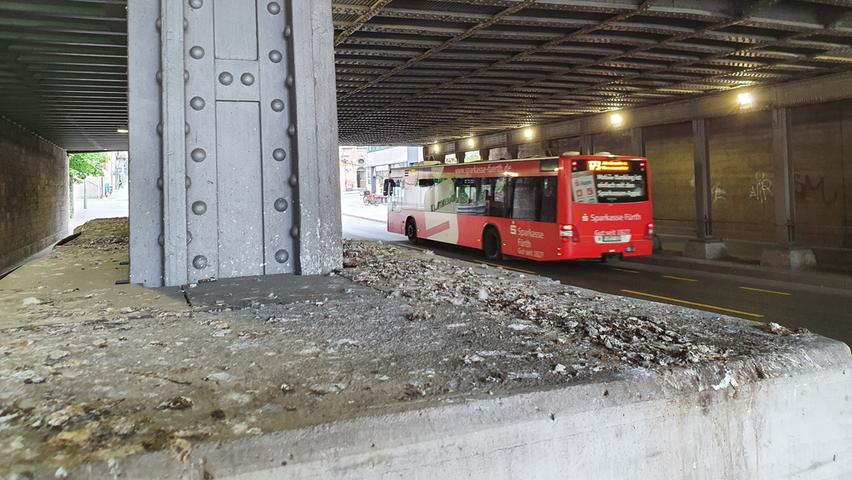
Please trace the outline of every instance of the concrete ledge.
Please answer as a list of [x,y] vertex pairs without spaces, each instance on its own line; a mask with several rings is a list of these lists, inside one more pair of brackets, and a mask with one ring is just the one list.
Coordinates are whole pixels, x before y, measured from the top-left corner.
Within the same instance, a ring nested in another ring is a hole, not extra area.
[[795,359],[733,362],[725,367],[708,367],[659,375],[640,369],[592,383],[499,398],[493,398],[337,422],[224,443],[201,444],[185,451],[153,453],[74,469],[70,478],[162,478],[271,479],[504,478],[545,479],[558,478],[641,479],[702,478],[848,478],[852,473],[852,431],[847,427],[852,414],[852,363],[848,347],[838,342],[813,336]]
[[720,240],[706,240],[692,239],[687,242],[683,253],[685,257],[711,260],[723,258],[727,256],[727,249],[725,243]]
[[775,248],[773,249],[767,249],[762,252],[760,263],[763,266],[793,269],[799,269],[817,265],[816,258],[813,250],[806,248]]

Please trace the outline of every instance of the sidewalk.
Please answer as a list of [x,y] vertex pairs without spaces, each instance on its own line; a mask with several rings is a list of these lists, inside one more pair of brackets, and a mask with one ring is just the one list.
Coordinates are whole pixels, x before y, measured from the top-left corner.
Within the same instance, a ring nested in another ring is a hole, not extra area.
[[128,188],[126,186],[120,189],[115,190],[111,196],[98,199],[90,199],[86,201],[87,208],[83,208],[83,199],[75,199],[75,206],[74,215],[69,221],[69,233],[74,231],[78,227],[93,219],[104,218],[109,218],[128,217],[128,208],[129,203],[128,198]]
[[369,205],[364,204],[361,191],[341,192],[341,200],[342,214],[345,215],[383,223],[387,223],[387,204]]

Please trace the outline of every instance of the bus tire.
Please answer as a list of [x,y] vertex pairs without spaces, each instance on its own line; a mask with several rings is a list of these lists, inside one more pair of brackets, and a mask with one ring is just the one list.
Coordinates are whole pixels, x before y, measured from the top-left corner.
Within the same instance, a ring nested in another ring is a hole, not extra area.
[[413,244],[417,244],[418,242],[416,221],[413,218],[409,217],[406,222],[405,233],[408,238],[409,242]]
[[492,227],[485,228],[483,235],[483,253],[486,259],[492,261],[498,261],[503,260],[502,246],[500,235],[496,228]]

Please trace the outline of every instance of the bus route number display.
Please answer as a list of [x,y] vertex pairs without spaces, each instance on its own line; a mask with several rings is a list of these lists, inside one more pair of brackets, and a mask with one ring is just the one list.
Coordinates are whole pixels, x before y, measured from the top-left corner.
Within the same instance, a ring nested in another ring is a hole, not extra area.
[[587,164],[587,171],[612,172],[626,172],[630,170],[630,166],[627,161],[609,160],[589,160]]

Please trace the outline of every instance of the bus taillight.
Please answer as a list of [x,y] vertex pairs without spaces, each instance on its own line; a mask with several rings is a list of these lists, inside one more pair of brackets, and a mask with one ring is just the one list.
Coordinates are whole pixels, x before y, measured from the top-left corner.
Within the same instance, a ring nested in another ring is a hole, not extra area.
[[654,231],[654,224],[652,223],[648,223],[646,227],[646,231],[645,238],[649,240],[653,239]]
[[562,242],[566,243],[570,241],[579,242],[579,236],[574,226],[569,224],[563,224],[560,228],[560,237]]

